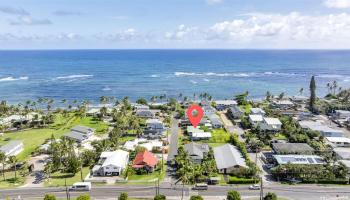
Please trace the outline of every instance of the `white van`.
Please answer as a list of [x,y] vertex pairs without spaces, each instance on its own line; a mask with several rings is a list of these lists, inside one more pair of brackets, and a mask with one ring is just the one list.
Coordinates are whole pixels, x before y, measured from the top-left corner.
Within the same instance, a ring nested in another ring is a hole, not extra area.
[[70,190],[73,191],[90,191],[91,189],[91,182],[76,182],[78,183],[74,183],[73,186],[70,187]]

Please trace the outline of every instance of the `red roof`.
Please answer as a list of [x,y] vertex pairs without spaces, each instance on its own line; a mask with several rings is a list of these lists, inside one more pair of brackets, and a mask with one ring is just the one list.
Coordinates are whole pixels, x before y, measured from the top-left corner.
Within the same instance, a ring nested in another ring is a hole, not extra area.
[[133,167],[136,168],[140,168],[145,166],[154,167],[157,165],[158,161],[158,160],[153,154],[148,151],[143,151],[145,152],[139,152],[136,156],[134,161],[133,162]]

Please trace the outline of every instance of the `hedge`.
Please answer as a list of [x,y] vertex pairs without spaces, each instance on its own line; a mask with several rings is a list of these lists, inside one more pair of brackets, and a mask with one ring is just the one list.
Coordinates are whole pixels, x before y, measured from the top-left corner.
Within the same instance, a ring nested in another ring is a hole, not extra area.
[[346,179],[338,179],[334,180],[303,180],[302,183],[310,183],[314,184],[312,183],[327,184],[348,184],[348,180]]
[[258,179],[248,178],[241,178],[233,176],[230,176],[229,179],[229,184],[251,184],[258,183],[259,181]]

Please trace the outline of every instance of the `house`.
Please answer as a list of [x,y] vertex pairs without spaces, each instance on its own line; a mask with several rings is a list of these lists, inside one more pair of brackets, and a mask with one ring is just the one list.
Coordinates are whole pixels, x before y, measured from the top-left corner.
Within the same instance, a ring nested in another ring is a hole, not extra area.
[[206,116],[207,117],[216,113],[216,111],[213,107],[209,105],[204,105],[206,106],[202,106],[203,112],[204,112],[204,116]]
[[209,152],[209,148],[208,144],[203,144],[191,142],[189,143],[184,145],[184,148],[185,150],[188,154],[190,158],[190,159],[193,163],[200,164],[202,161],[205,155]]
[[282,123],[281,122],[278,118],[263,118],[263,122],[262,122],[260,127],[262,130],[276,132],[281,130]]
[[319,156],[313,155],[301,155],[289,154],[287,155],[273,155],[273,156],[275,160],[278,165],[291,164],[299,164],[312,165],[316,164],[320,165],[325,163],[323,159]]
[[258,128],[256,127],[260,126],[263,121],[263,116],[259,114],[251,114],[250,116],[249,114],[249,119],[248,119],[250,123],[252,126],[253,127]]
[[348,170],[348,177],[350,174],[350,160],[340,160],[338,161],[345,165]]
[[346,110],[335,110],[333,114],[332,115],[333,118],[338,120],[341,119],[346,119],[350,117],[350,111]]
[[244,112],[239,106],[235,105],[230,107],[229,107],[228,111],[228,115],[233,119],[240,119],[244,114]]
[[156,167],[158,163],[158,159],[150,152],[148,151],[138,152],[133,162],[132,168],[138,170],[142,169],[148,172],[153,172]]
[[130,151],[134,151],[136,147],[137,147],[139,143],[143,143],[147,142],[147,140],[143,138],[136,138],[136,139],[128,141],[125,142],[123,146],[123,148]]
[[245,160],[242,155],[236,147],[230,144],[226,144],[221,146],[213,148],[215,160],[219,173],[226,174],[228,174],[238,172],[243,168],[247,168],[247,166]]
[[161,151],[163,148],[163,142],[158,140],[151,140],[141,143],[139,142],[138,146],[144,147],[145,148],[149,151]]
[[191,136],[191,138],[193,141],[204,140],[209,140],[212,136],[213,135],[209,132],[193,132]]
[[309,129],[313,131],[317,131],[320,132],[321,135],[325,137],[342,137],[343,135],[343,131],[341,130],[331,128],[325,125],[320,121],[310,121],[304,120],[306,121],[299,121],[299,125],[304,129]]
[[289,100],[277,100],[272,102],[272,106],[275,108],[278,108],[284,110],[290,109],[294,106],[293,102],[292,102]]
[[148,129],[157,130],[158,132],[162,132],[165,131],[165,128],[163,123],[158,119],[152,118],[154,119],[147,119],[146,121],[146,125]]
[[204,130],[197,128],[196,128],[192,126],[187,126],[186,131],[189,136],[192,136],[193,133],[198,132],[196,133],[200,132],[204,132]]
[[305,143],[272,143],[272,148],[275,154],[280,154],[278,155],[284,154],[282,155],[289,154],[308,155],[310,155],[314,153],[314,149],[307,144]]
[[326,141],[326,143],[333,147],[350,147],[350,139],[345,137],[325,137]]
[[233,100],[217,100],[216,102],[215,100],[216,108],[217,110],[221,111],[229,108],[230,107],[237,105],[237,102]]
[[0,152],[4,153],[7,157],[11,156],[15,156],[22,152],[24,147],[23,142],[18,140],[13,140],[15,141],[11,141],[4,145],[0,147]]
[[149,139],[158,139],[162,138],[165,134],[165,131],[162,131],[154,129],[145,128],[143,131],[143,137]]
[[78,143],[82,143],[89,139],[94,133],[95,129],[83,126],[76,126],[72,128],[71,127],[71,131],[67,133],[64,134],[64,136],[73,140],[77,142]]
[[250,114],[255,115],[260,115],[264,116],[266,113],[263,109],[259,108],[251,108],[250,110]]
[[136,110],[135,115],[136,116],[142,118],[154,118],[155,116],[155,114],[150,110]]
[[151,108],[147,105],[139,104],[132,104],[133,108],[136,110],[148,110]]
[[218,128],[222,128],[223,125],[220,118],[215,114],[213,114],[208,117],[212,125],[212,127],[218,129]]
[[127,151],[119,150],[115,150],[117,151],[109,152],[111,151],[102,152],[99,159],[98,164],[93,167],[92,172],[94,176],[119,176],[126,168],[128,164],[129,160],[129,154]]
[[299,95],[299,96],[297,95],[295,96],[293,96],[290,98],[292,102],[300,104],[306,103],[309,99],[308,97]]
[[337,158],[337,159],[342,160],[350,160],[350,148],[338,147],[337,148],[333,148],[333,152],[334,152]]

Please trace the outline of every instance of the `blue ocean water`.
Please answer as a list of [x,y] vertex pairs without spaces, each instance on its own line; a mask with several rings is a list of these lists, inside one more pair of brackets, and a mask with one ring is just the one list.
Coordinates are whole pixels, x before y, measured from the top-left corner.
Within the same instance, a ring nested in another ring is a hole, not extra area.
[[128,95],[132,100],[142,96],[148,98],[154,95],[168,94],[166,96],[177,96],[180,92],[191,97],[195,93],[208,92],[216,98],[230,98],[235,94],[246,91],[250,91],[250,97],[254,98],[264,96],[268,90],[276,94],[283,92],[291,95],[298,94],[299,89],[303,87],[307,95],[311,75],[316,75],[319,96],[326,94],[326,83],[335,80],[344,88],[350,86],[350,51],[300,50],[56,50],[48,51],[0,51],[0,99],[15,103],[40,97],[48,97],[56,99],[81,100],[88,99],[96,102],[100,96],[116,96],[118,99]]

